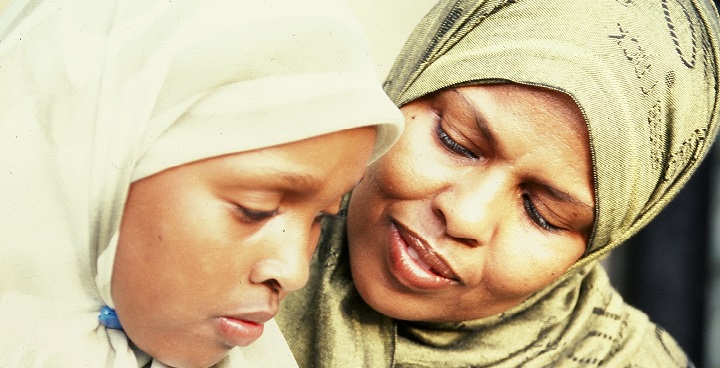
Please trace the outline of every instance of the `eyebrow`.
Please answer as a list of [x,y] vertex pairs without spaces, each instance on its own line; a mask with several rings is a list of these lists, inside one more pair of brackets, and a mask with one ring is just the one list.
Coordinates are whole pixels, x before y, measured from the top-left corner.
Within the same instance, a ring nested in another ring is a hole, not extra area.
[[281,185],[299,193],[308,191],[315,192],[319,192],[323,187],[322,181],[318,178],[311,175],[289,171],[279,170],[273,170],[272,175],[277,178]]
[[591,205],[581,200],[580,200],[568,193],[551,186],[546,183],[540,182],[539,184],[553,197],[554,197],[560,201],[564,202],[578,205],[589,211],[590,213],[594,214],[594,206]]
[[476,108],[476,106],[471,103],[463,93],[456,89],[449,90],[454,93],[458,97],[461,102],[463,106],[463,111],[469,113],[473,119],[481,135],[494,147],[498,147],[498,142],[493,132],[490,128],[485,117],[481,111]]

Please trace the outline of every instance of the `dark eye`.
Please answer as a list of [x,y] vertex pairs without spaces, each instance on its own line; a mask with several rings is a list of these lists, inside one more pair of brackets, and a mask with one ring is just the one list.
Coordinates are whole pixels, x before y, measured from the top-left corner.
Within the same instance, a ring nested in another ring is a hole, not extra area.
[[548,222],[539,212],[535,206],[532,202],[528,193],[522,194],[523,205],[527,214],[533,222],[543,229],[548,231],[555,232],[561,229],[557,227]]
[[240,205],[236,205],[242,221],[244,222],[251,223],[261,222],[271,218],[275,216],[280,212],[279,209],[270,210],[270,211],[265,210],[261,210],[251,209]]
[[454,153],[458,154],[465,157],[473,159],[478,159],[479,157],[469,150],[451,138],[438,122],[435,129],[436,134],[442,145]]

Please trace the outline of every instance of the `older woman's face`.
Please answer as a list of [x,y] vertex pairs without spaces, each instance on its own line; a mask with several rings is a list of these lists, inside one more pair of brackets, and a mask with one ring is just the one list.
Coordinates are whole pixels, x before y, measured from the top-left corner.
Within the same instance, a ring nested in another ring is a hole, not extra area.
[[353,279],[362,297],[376,310],[400,320],[455,321],[479,318],[506,311],[558,278],[583,254],[594,220],[594,200],[588,135],[582,114],[571,98],[564,94],[543,88],[504,84],[466,87],[443,91],[411,102],[402,108],[408,125],[399,142],[384,156],[371,166],[352,196],[349,209],[348,228]]

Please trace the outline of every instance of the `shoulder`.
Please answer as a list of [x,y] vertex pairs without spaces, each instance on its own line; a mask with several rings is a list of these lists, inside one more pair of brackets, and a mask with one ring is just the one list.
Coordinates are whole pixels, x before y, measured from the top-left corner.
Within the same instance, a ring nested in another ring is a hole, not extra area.
[[624,367],[643,368],[662,367],[677,368],[694,367],[683,350],[670,334],[650,320],[645,313],[626,303],[620,295],[610,284],[604,269],[600,266],[595,266],[583,280],[578,302],[574,316],[581,327],[574,337],[574,342],[568,345],[568,357],[577,363],[585,363],[603,367]]
[[683,350],[671,335],[659,326],[651,323],[640,336],[640,341],[627,367],[669,367],[688,368],[695,366],[687,357]]

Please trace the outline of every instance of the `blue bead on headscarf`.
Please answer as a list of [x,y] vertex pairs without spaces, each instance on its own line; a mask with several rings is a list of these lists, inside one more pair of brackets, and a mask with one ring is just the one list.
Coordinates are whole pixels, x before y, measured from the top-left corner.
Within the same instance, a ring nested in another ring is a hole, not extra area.
[[98,317],[99,323],[111,329],[121,330],[123,329],[117,316],[115,310],[107,306],[103,306]]

